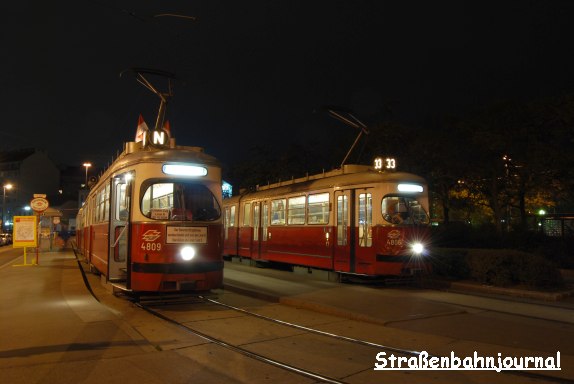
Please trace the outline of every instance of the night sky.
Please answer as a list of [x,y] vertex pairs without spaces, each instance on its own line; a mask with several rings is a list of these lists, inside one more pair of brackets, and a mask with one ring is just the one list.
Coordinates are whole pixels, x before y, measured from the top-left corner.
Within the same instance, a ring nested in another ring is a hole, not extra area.
[[[2,58],[0,76],[0,107],[2,111],[0,150],[34,147],[46,149],[56,163],[76,166],[87,160],[103,168],[127,141],[133,140],[140,112],[152,128],[160,100],[136,81],[128,68],[147,67],[173,72],[177,77],[167,115],[178,144],[201,146],[227,164],[243,159],[254,144],[269,145],[284,137],[285,143],[338,134],[350,129],[326,115],[323,105],[339,105],[353,110],[367,125],[386,118],[416,125],[431,115],[460,114],[500,100],[530,100],[574,91],[574,1],[383,1],[255,1],[249,0],[161,1],[83,0],[56,2],[22,1],[0,3]],[[166,16],[162,14],[189,15],[197,20]],[[165,80],[155,78],[157,87],[164,88]]]

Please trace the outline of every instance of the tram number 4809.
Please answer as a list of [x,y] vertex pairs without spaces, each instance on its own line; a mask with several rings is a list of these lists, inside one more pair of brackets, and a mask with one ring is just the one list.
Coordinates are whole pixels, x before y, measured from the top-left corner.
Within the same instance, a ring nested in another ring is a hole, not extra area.
[[141,249],[144,251],[161,251],[162,245],[161,243],[149,242],[143,242],[145,243],[141,243]]

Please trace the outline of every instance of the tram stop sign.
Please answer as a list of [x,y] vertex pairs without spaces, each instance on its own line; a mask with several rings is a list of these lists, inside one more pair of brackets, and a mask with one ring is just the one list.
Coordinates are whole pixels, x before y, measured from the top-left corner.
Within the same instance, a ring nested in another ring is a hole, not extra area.
[[44,211],[49,207],[49,203],[48,200],[43,197],[36,197],[30,201],[30,206],[35,212],[40,213]]

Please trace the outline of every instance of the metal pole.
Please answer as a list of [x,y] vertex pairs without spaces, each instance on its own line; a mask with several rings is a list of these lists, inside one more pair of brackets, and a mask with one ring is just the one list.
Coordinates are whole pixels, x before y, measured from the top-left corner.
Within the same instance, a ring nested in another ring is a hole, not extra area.
[[83,163],[83,165],[85,168],[85,187],[88,188],[87,182],[88,178],[88,168],[92,166],[92,164],[88,162]]
[[4,234],[4,223],[5,219],[4,215],[5,211],[5,201],[6,187],[4,184],[3,189],[3,194],[2,211],[2,224],[0,229],[2,234],[3,232]]

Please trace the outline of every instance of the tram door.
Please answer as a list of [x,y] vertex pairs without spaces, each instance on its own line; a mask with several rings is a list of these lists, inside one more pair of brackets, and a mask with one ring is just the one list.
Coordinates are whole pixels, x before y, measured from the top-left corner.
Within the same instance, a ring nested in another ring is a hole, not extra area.
[[374,259],[372,243],[372,203],[372,189],[366,188],[355,191],[355,215],[356,219],[355,244],[355,268],[354,272],[363,274],[366,273],[374,273]]
[[269,217],[269,202],[264,200],[261,204],[261,221],[260,219],[261,227],[260,247],[259,245],[260,253],[258,254],[262,257],[266,256],[267,252],[268,236],[268,231],[270,222]]
[[336,191],[334,195],[335,217],[334,255],[333,266],[334,270],[344,272],[355,272],[355,238],[353,228],[355,227],[354,200],[355,195],[354,190],[346,190],[344,191]]
[[260,206],[260,202],[253,202],[253,233],[252,252],[251,254],[253,259],[258,259],[261,257],[260,253],[261,231],[261,227]]
[[130,178],[125,176],[130,174],[124,174],[113,178],[112,181],[110,199],[110,242],[108,270],[108,280],[113,281],[124,281],[127,279],[128,251],[129,223],[131,204],[130,206],[131,187]]

